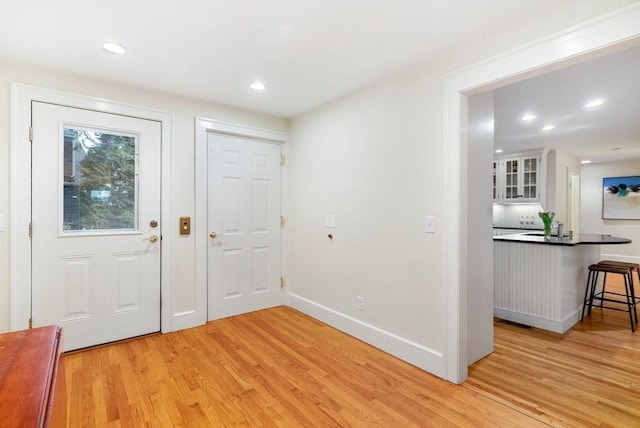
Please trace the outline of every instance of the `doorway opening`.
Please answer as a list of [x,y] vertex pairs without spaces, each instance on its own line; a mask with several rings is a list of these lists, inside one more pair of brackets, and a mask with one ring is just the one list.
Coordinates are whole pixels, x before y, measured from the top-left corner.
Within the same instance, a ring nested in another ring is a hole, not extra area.
[[[457,384],[467,378],[468,346],[468,325],[478,320],[469,319],[468,304],[468,240],[472,234],[468,227],[469,191],[467,184],[467,170],[469,163],[467,156],[468,142],[466,138],[468,97],[510,83],[636,45],[640,40],[640,30],[636,24],[638,9],[636,5],[605,16],[584,26],[528,46],[516,52],[450,74],[445,77],[444,92],[444,161],[445,181],[455,177],[461,191],[457,194],[445,194],[443,200],[445,212],[451,213],[443,221],[443,278],[446,285],[445,306],[446,343],[444,351],[445,359],[445,378]],[[489,181],[486,194],[491,194]],[[573,48],[567,51],[568,42]]]

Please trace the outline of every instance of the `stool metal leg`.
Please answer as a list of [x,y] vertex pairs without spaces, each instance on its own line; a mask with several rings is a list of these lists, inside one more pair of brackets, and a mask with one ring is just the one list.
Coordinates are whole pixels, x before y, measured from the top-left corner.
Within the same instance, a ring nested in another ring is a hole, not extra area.
[[630,301],[632,305],[633,309],[633,313],[635,318],[635,324],[638,324],[637,303],[635,295],[634,285],[633,274],[633,269],[631,269],[628,274],[630,297]]
[[[607,278],[607,272],[604,272],[602,288],[602,293],[601,295],[604,299],[605,295],[605,290]],[[602,309],[604,302],[604,301],[602,298],[600,301],[600,306]]]
[[[631,296],[632,300],[636,324],[638,324],[637,303],[637,299],[635,294],[635,290],[633,276],[633,269],[631,269],[629,273],[630,285]],[[640,272],[640,269],[638,269],[638,272]],[[639,277],[640,279],[640,275],[639,273]]]
[[584,300],[583,301],[583,305],[581,317],[581,321],[583,321],[585,313],[585,310],[588,304],[588,297],[590,296],[591,280],[592,276],[594,272],[590,270],[589,270],[587,279],[586,283]]
[[634,317],[635,307],[635,300],[632,304],[632,295],[629,283],[629,279],[627,275],[623,275],[624,279],[626,295],[627,300],[627,304],[632,332],[635,332],[635,321]]
[[[594,299],[596,294],[596,290],[598,282],[599,276],[599,272],[597,271],[593,271],[594,275],[592,277],[591,291],[589,300],[589,304],[588,315],[590,315],[592,310],[593,302]],[[602,304],[602,298],[601,300],[601,306]],[[603,297],[605,296],[600,296]]]

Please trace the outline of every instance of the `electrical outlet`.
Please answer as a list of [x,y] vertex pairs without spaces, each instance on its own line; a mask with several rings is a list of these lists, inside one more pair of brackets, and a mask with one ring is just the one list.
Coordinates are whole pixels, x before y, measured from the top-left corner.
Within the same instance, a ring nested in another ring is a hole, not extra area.
[[365,298],[362,296],[358,296],[356,299],[356,309],[360,311],[364,311],[365,307]]

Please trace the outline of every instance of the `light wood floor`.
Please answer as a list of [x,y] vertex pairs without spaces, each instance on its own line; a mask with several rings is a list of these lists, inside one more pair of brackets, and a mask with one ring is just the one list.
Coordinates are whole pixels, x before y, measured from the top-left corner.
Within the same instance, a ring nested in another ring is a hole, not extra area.
[[403,362],[290,308],[280,307],[208,323],[204,326],[165,335],[155,335],[65,355],[69,421],[70,427],[129,427],[134,426],[177,427],[319,427],[405,427],[454,426],[485,427],[590,426],[640,426],[640,333],[631,334],[625,314],[608,311],[603,315],[596,312],[588,321],[562,336],[495,322],[495,352],[470,368],[470,378],[462,385],[453,385]]
[[[553,333],[538,329],[527,329],[495,320],[494,352],[469,368],[469,377],[464,386],[480,393],[490,395],[499,401],[549,425],[567,427],[607,426],[614,427],[640,427],[640,331],[631,332],[628,313],[594,308],[592,313],[563,335]],[[614,279],[607,288],[613,291],[622,292],[623,288]]]

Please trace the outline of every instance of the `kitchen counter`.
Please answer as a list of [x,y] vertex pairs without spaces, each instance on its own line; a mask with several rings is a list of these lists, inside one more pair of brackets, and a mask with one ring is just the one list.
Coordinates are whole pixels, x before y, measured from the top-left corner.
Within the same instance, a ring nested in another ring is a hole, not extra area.
[[589,264],[598,262],[600,255],[600,245],[614,245],[631,243],[631,239],[595,234],[577,234],[570,238],[546,237],[542,234],[536,232],[494,236],[494,316],[503,319],[563,334],[580,319]]
[[494,241],[505,241],[527,243],[551,245],[564,245],[568,246],[581,245],[599,245],[622,244],[627,244],[633,242],[629,239],[616,237],[610,235],[594,234],[576,234],[571,237],[567,236],[560,238],[557,236],[544,237],[543,232],[534,232],[530,233],[526,233],[502,235],[493,237]]

